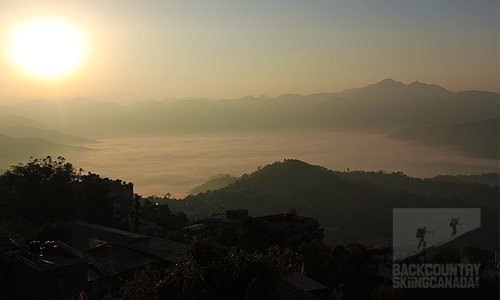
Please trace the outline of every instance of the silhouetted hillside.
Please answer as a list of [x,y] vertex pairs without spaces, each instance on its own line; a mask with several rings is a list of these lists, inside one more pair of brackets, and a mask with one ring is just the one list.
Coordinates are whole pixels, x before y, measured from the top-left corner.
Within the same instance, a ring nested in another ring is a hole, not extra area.
[[493,187],[495,186],[499,186],[500,180],[500,173],[489,173],[488,174],[474,175],[441,175],[431,178],[431,180],[447,182],[467,183],[486,184]]
[[239,179],[228,174],[221,174],[212,178],[203,184],[197,187],[196,187],[189,192],[192,194],[196,194],[208,191],[209,190],[214,190],[226,187],[232,183]]
[[[42,128],[46,128],[46,126],[38,122],[33,120],[26,117],[15,115],[5,114],[7,115],[1,115],[0,118],[0,127],[19,126],[24,126]],[[4,107],[2,111],[9,110],[9,109]]]
[[6,135],[13,137],[18,137],[23,138],[32,137],[41,138],[49,141],[54,143],[63,144],[76,145],[93,143],[97,143],[97,140],[92,140],[84,138],[79,136],[66,134],[58,131],[50,130],[22,125],[18,125],[16,126],[0,126],[0,133]]
[[[174,202],[170,205],[177,205],[187,212],[198,217],[206,216],[214,211],[221,212],[227,209],[247,208],[252,216],[286,212],[290,207],[295,207],[300,215],[317,217],[325,229],[325,237],[328,243],[341,243],[356,240],[371,243],[390,242],[392,229],[392,209],[404,207],[450,208],[455,207],[476,207],[498,201],[498,188],[487,187],[486,193],[476,195],[477,201],[473,203],[467,203],[468,198],[463,199],[452,194],[443,193],[435,196],[432,190],[428,194],[408,192],[412,189],[392,189],[379,184],[346,176],[319,166],[315,166],[296,160],[287,160],[268,165],[249,175],[244,175],[237,181],[225,188],[189,196],[181,201]],[[490,226],[499,222],[495,213],[491,213],[483,209],[485,223],[491,224],[478,234],[489,238],[498,236],[498,226]],[[423,181],[419,179],[405,179],[400,175],[405,180]],[[430,186],[439,184],[439,182],[433,182]]]
[[432,144],[440,144],[456,146],[468,156],[472,157],[492,159],[499,159],[499,131],[500,133],[499,119],[491,119],[481,121],[450,125],[430,126],[420,126],[405,128],[389,135],[388,138],[410,140]]
[[0,134],[0,152],[0,163],[5,164],[12,164],[12,160],[18,162],[27,160],[31,156],[45,156],[52,155],[57,156],[62,153],[68,153],[86,151],[93,151],[93,149],[85,147],[64,145],[51,142],[44,139],[31,137],[23,138],[19,138],[11,137],[6,135]]
[[392,191],[402,191],[427,196],[445,197],[458,199],[468,204],[497,210],[499,208],[498,195],[498,181],[494,184],[487,185],[487,181],[493,183],[495,176],[498,180],[498,173],[473,176],[467,176],[463,175],[457,176],[439,176],[428,179],[423,179],[410,177],[400,172],[395,173],[379,172],[354,171],[352,172],[335,172],[339,178],[357,182],[367,182],[381,186]]

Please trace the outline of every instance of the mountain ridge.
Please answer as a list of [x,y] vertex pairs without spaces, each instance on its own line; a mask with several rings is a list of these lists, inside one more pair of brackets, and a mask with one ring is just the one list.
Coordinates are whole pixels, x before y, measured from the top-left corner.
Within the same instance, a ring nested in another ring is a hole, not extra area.
[[424,208],[483,207],[486,227],[478,234],[483,237],[498,233],[497,226],[491,226],[492,222],[498,222],[494,207],[498,207],[498,187],[492,187],[482,184],[475,184],[426,180],[411,178],[399,173],[387,174],[374,172],[362,173],[333,171],[320,166],[311,165],[299,160],[286,159],[262,167],[250,174],[245,174],[236,181],[224,188],[188,196],[184,199],[168,202],[174,206],[183,207],[186,212],[202,217],[214,212],[223,212],[228,209],[247,208],[250,214],[255,216],[285,212],[291,207],[295,207],[300,215],[318,218],[325,229],[325,238],[331,243],[340,243],[355,240],[366,242],[377,240],[390,241],[392,229],[392,208]]
[[[418,81],[414,81],[408,84],[403,83],[390,78],[386,78],[376,83],[370,84],[364,87],[353,88],[345,89],[339,92],[321,92],[310,94],[285,93],[275,97],[264,95],[256,96],[248,95],[237,98],[219,98],[221,99],[206,97],[184,97],[178,98],[174,97],[170,98],[164,98],[160,100],[150,99],[151,100],[136,101],[130,104],[122,106],[134,105],[158,102],[168,104],[181,101],[200,100],[216,101],[223,100],[240,100],[248,98],[263,99],[265,100],[278,98],[299,97],[305,97],[323,94],[324,95],[336,95],[352,91],[358,91],[366,89],[381,88],[394,88],[417,87],[430,87],[456,94],[473,92],[488,93],[499,95],[497,92],[478,90],[466,90],[455,92],[449,91],[445,88],[435,84],[430,84]],[[107,103],[111,103],[118,104],[114,102],[92,99],[84,97],[75,97],[75,98],[63,100],[51,100],[45,99],[25,100],[8,106],[20,106],[36,104],[43,104],[41,105],[62,103],[67,104],[84,104]]]
[[318,93],[307,95],[285,94],[275,97],[256,97],[249,95],[235,99],[210,99],[199,97],[169,101],[150,101],[138,102],[128,105],[77,98],[60,105],[57,110],[53,109],[54,104],[48,105],[44,102],[0,107],[0,113],[24,116],[54,129],[61,123],[66,125],[65,131],[71,134],[96,138],[114,136],[190,134],[198,133],[257,132],[265,132],[271,130],[368,130],[393,131],[404,127],[418,125],[435,125],[477,121],[498,117],[499,105],[498,93],[473,91],[454,93],[436,85],[414,82],[407,85],[392,79],[385,79],[377,83],[364,87],[338,93]]

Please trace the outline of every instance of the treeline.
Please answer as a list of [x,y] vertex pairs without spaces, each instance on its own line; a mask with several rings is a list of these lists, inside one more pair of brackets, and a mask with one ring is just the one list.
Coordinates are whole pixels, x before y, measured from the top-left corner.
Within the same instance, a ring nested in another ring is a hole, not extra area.
[[127,198],[132,198],[132,190],[130,185],[130,195],[124,194],[118,187],[123,187],[126,191],[128,186],[120,181],[114,181],[107,178],[102,178],[98,175],[90,173],[82,175],[83,169],[78,169],[62,157],[55,159],[49,156],[42,159],[32,159],[26,164],[21,163],[12,167],[0,176],[0,206],[4,218],[15,216],[36,224],[43,224],[49,222],[63,221],[81,219],[100,224],[109,224],[113,216],[113,200],[126,201]]
[[431,178],[433,180],[447,182],[467,183],[476,184],[486,184],[493,187],[495,186],[499,186],[500,182],[500,175],[497,171],[497,173],[484,173],[480,175],[439,175],[435,177]]
[[272,245],[262,251],[249,251],[238,248],[228,248],[211,240],[194,238],[191,243],[182,262],[165,270],[146,269],[136,274],[133,280],[126,283],[117,294],[109,295],[105,299],[186,299],[190,300],[205,299],[280,299],[280,287],[285,279],[294,272],[300,272],[323,283],[327,288],[323,293],[321,299],[329,299],[334,292],[345,295],[342,299],[370,299],[374,289],[382,280],[376,274],[378,261],[371,259],[371,253],[360,243],[352,243],[346,246],[338,246],[333,250],[325,246],[318,247],[304,244],[297,251]]
[[498,199],[499,191],[498,187],[499,173],[493,173],[478,175],[458,175],[454,176],[448,175],[442,175],[431,178],[424,179],[411,177],[406,175],[402,172],[387,172],[383,170],[373,172],[361,171],[339,172],[334,172],[338,177],[346,180],[358,182],[367,182],[378,185],[393,191],[400,191],[412,193],[424,196],[436,196],[457,199],[466,203],[477,205],[483,207],[498,209],[499,205]]
[[[384,250],[371,251],[357,241],[344,245],[338,245],[333,248],[323,245],[315,245],[303,243],[295,250],[272,245],[262,251],[223,246],[209,239],[194,238],[189,246],[184,259],[179,263],[167,269],[155,270],[148,268],[136,273],[135,277],[122,286],[119,292],[107,295],[104,299],[111,300],[150,299],[185,299],[189,300],[208,299],[280,299],[280,292],[287,292],[282,289],[284,281],[294,272],[299,272],[327,287],[314,295],[319,299],[349,300],[354,299],[372,299],[376,300],[397,299],[415,300],[420,299],[498,299],[498,278],[480,277],[479,288],[471,289],[394,289],[384,284],[382,277],[377,274],[379,266],[385,260],[374,258],[374,254],[384,253]],[[470,263],[483,263],[491,260],[492,253],[475,247],[470,247],[464,250],[464,255]],[[436,254],[436,263],[461,263],[462,259],[455,248],[444,248]],[[412,261],[419,263],[417,258]]]

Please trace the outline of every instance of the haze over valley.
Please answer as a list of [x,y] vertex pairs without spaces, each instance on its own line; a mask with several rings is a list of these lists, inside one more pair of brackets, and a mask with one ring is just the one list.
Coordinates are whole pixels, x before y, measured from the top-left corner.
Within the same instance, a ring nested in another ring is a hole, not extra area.
[[189,191],[217,174],[229,174],[237,176],[254,171],[258,166],[288,158],[295,158],[335,170],[400,171],[410,176],[422,178],[448,174],[478,174],[498,171],[498,126],[499,94],[491,92],[469,91],[454,93],[436,85],[417,82],[405,84],[389,78],[365,87],[338,92],[307,95],[285,94],[279,97],[249,96],[237,99],[175,99],[153,100],[124,105],[83,98],[61,101],[36,100],[0,107],[1,169],[6,169],[11,165],[28,160],[29,156],[38,157],[49,155],[56,157],[62,155],[79,167],[110,177],[134,182],[136,192],[145,195],[162,195],[168,192],[177,197],[185,197]]

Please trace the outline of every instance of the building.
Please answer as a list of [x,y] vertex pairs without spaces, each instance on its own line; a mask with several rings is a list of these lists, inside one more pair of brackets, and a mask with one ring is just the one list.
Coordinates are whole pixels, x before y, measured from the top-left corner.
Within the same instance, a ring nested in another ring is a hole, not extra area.
[[208,217],[203,220],[203,223],[209,226],[223,226],[237,221],[248,217],[248,210],[244,209],[240,209],[236,210],[232,209],[230,210],[226,210],[226,212],[225,213],[213,214],[212,216]]
[[[111,291],[119,289],[136,271],[141,270],[148,266],[155,268],[167,267],[180,261],[183,257],[187,245],[170,240],[133,233],[113,228],[80,221],[67,222],[68,228],[73,232],[70,242],[70,246],[59,241],[43,243],[38,242],[32,243],[26,248],[15,246],[6,233],[0,233],[0,248],[1,252],[0,271],[10,278],[9,282],[0,282],[0,284],[8,284],[17,291],[31,293],[39,293],[52,297],[67,299],[83,291],[91,298],[100,299]],[[9,248],[9,252],[2,251]]]
[[48,242],[46,243],[34,242],[30,244],[29,251],[21,251],[11,254],[9,258],[12,280],[16,289],[23,291],[28,291],[58,298],[69,298],[82,291],[88,289],[88,273],[89,263],[88,259],[84,254],[65,244],[58,242]]
[[248,217],[248,210],[246,209],[238,209],[236,210],[232,209],[226,211],[226,215],[227,219],[232,220],[238,220],[243,219]]
[[107,267],[120,273],[130,273],[147,265],[174,264],[182,259],[187,245],[174,241],[121,230],[105,226],[79,221],[72,221],[67,223],[68,227],[73,233],[70,243],[77,249]]
[[497,248],[495,251],[495,265],[497,269],[500,268],[500,248]]
[[294,272],[288,277],[283,280],[279,288],[280,300],[309,300],[328,299],[332,299],[329,297],[327,297],[327,287],[319,283],[312,279],[297,272]]
[[285,240],[285,245],[288,246],[292,241],[301,239],[303,235],[308,234],[312,240],[320,244],[323,240],[323,233],[324,229],[320,227],[319,221],[313,218],[297,216],[297,215],[291,213],[277,214],[254,218],[261,221],[269,226],[269,228],[283,232]]
[[0,232],[0,263],[4,261],[4,254],[7,242],[9,242],[10,238],[9,236],[9,232]]
[[[279,245],[287,247],[292,243],[299,242],[302,240],[309,240],[314,243],[321,244],[323,240],[323,229],[316,218],[303,217],[290,213],[279,214],[256,217],[253,217],[253,221],[263,223],[268,229],[274,233],[277,238],[274,242]],[[203,219],[202,223],[192,225],[183,228],[183,233],[189,236],[198,235],[204,237],[218,236],[224,228],[236,225],[241,222],[249,218],[248,210],[244,209],[228,210],[224,213],[219,213]]]

